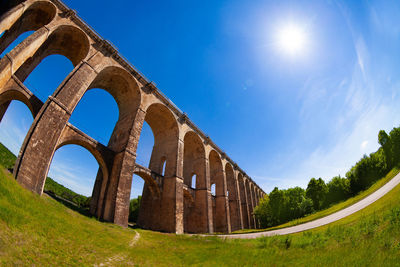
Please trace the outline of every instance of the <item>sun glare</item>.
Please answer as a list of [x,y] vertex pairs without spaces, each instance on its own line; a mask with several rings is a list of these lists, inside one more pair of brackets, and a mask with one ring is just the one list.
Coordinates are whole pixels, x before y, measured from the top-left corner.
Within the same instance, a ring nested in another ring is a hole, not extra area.
[[300,54],[300,53],[304,52],[307,40],[306,39],[306,35],[305,31],[301,27],[294,25],[287,25],[279,29],[277,36],[277,45],[280,50],[284,53],[292,55]]

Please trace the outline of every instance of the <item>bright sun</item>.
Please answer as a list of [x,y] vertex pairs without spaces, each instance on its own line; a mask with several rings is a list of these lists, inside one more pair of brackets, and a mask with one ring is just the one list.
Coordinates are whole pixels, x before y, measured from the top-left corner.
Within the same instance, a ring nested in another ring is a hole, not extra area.
[[300,27],[295,25],[286,25],[279,30],[277,36],[277,45],[279,49],[283,52],[287,54],[294,55],[299,54],[303,52],[305,48],[307,40],[306,39],[306,34],[304,30]]

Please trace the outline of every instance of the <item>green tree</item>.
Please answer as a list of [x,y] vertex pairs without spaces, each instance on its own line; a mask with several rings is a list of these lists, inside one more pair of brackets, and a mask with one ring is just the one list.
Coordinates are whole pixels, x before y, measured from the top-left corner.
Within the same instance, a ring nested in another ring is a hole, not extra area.
[[392,152],[391,150],[392,156],[392,163],[395,165],[400,163],[400,128],[393,128],[390,133],[390,137],[392,148]]
[[366,189],[376,181],[386,175],[388,171],[387,166],[385,162],[384,154],[382,149],[378,149],[378,151],[369,155],[371,156],[364,155],[351,169],[351,170],[346,173],[346,177],[348,178],[350,183],[350,187],[352,194],[356,194],[361,191]]
[[136,223],[138,218],[140,206],[141,200],[141,196],[138,196],[138,198],[132,199],[130,200],[129,213],[129,222],[133,222]]
[[328,189],[328,193],[327,193],[324,206],[327,207],[331,205],[332,204],[337,203],[346,199],[351,196],[350,191],[350,184],[348,179],[340,177],[340,175],[331,179],[331,180],[327,185]]
[[393,165],[392,163],[393,161],[393,157],[392,148],[393,146],[392,141],[390,137],[384,130],[380,130],[378,136],[378,141],[382,148],[384,152],[386,164],[388,169],[391,169]]
[[273,223],[271,209],[269,201],[269,196],[267,195],[265,195],[260,201],[258,206],[254,209],[254,213],[256,217],[260,222],[262,228],[265,228],[273,226]]
[[322,178],[317,179],[313,178],[312,177],[308,184],[306,192],[306,196],[312,200],[313,204],[313,208],[316,210],[320,210],[322,207],[326,197],[328,190],[327,186]]

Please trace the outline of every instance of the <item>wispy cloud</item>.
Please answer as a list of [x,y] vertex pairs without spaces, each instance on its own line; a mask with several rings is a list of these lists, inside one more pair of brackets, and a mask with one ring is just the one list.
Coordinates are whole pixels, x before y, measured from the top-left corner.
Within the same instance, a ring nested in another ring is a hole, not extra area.
[[[298,137],[307,140],[307,134],[313,138],[327,138],[326,142],[316,141],[309,144],[319,144],[308,152],[304,147],[297,147],[288,155],[280,156],[281,159],[287,156],[286,165],[276,169],[266,177],[273,177],[272,179],[253,175],[266,191],[272,190],[274,186],[285,188],[296,186],[306,187],[310,177],[322,177],[327,181],[337,175],[344,176],[349,169],[361,158],[363,154],[368,154],[378,149],[377,135],[380,129],[389,130],[400,123],[400,108],[398,94],[400,87],[400,81],[390,76],[375,73],[371,67],[374,63],[371,58],[380,56],[371,52],[367,43],[361,34],[354,31],[349,13],[348,13],[343,5],[341,9],[346,20],[353,37],[354,53],[355,54],[352,71],[331,77],[315,77],[308,80],[299,94],[299,101],[301,101],[301,108],[299,114],[299,120],[302,126]],[[323,132],[325,136],[318,136],[308,130],[316,127],[324,127]],[[323,123],[322,116],[328,123]],[[288,167],[288,159],[292,159]]]

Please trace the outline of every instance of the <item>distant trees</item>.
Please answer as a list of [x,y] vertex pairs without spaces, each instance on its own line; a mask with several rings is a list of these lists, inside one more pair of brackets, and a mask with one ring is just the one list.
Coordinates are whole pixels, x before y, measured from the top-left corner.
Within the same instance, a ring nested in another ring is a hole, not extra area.
[[275,187],[270,194],[265,196],[254,210],[254,214],[259,220],[262,227],[269,227],[281,224],[291,220],[299,218],[337,203],[345,200],[368,188],[379,179],[383,177],[395,166],[400,166],[400,127],[392,129],[388,135],[384,130],[379,131],[378,138],[378,142],[381,146],[377,151],[369,155],[365,155],[346,173],[346,177],[342,177],[338,176],[334,177],[327,183],[321,178],[311,178],[309,182],[306,190],[299,187],[291,188],[282,190]]
[[332,178],[330,182],[327,185],[328,190],[325,199],[324,207],[327,207],[331,205],[342,201],[345,200],[351,196],[350,185],[350,183],[348,179],[339,176],[335,176],[337,177]]
[[318,210],[323,206],[328,191],[328,187],[327,186],[322,178],[317,179],[313,178],[312,177],[308,184],[306,191],[306,196],[312,200],[314,210]]
[[128,221],[131,222],[137,223],[138,215],[139,215],[139,211],[141,200],[141,196],[138,196],[138,198],[132,199],[130,200],[129,213],[129,217]]
[[285,190],[281,190],[275,187],[273,191],[269,195],[267,195],[261,200],[259,205],[255,208],[254,213],[260,220],[263,227],[268,227],[279,224],[283,223],[290,220],[302,217],[307,214],[311,213],[313,210],[312,205],[312,201],[306,197],[305,190],[299,187],[292,188]]

